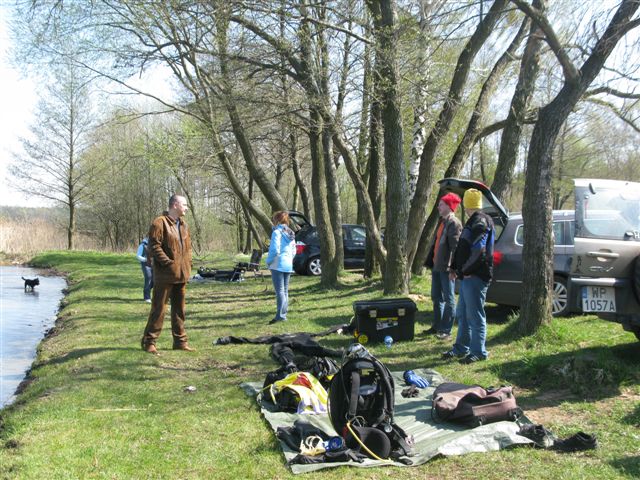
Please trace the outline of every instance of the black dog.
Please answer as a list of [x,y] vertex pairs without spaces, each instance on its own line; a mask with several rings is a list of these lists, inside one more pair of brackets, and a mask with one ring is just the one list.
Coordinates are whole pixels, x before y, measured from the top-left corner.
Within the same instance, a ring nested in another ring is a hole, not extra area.
[[39,279],[40,278],[30,279],[25,279],[24,277],[20,277],[24,280],[24,288],[26,292],[29,288],[32,292],[36,286],[40,284]]

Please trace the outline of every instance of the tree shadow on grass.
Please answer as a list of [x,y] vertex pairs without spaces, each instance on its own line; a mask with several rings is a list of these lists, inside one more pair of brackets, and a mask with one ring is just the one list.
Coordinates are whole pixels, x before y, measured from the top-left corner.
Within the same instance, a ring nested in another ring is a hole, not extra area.
[[[601,346],[579,349],[547,355],[537,355],[526,358],[490,365],[491,370],[498,376],[523,387],[537,391],[569,390],[576,395],[573,399],[581,401],[585,399],[596,400],[620,396],[621,386],[638,382],[637,370],[640,363],[640,353],[635,342],[611,346]],[[571,396],[545,397],[544,406],[555,406],[571,400]],[[530,400],[536,403],[537,392],[531,396]]]
[[620,471],[621,475],[630,478],[640,478],[640,455],[631,456],[625,457],[610,461],[609,464],[613,467]]
[[33,365],[37,368],[44,366],[55,365],[59,365],[73,360],[77,360],[90,355],[111,351],[138,351],[140,348],[128,347],[98,347],[94,348],[82,348],[73,350],[63,355],[59,356],[43,361],[38,362]]

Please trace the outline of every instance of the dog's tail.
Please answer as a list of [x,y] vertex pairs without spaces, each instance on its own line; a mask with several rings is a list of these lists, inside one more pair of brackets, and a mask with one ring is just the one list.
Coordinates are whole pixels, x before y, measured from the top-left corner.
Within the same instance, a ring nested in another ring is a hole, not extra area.
[[24,279],[25,281],[28,280],[23,277],[21,277],[23,281]]

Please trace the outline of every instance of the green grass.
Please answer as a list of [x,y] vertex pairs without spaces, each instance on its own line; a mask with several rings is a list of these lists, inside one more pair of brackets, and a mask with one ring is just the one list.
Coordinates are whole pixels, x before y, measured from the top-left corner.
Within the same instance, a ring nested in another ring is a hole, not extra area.
[[[353,301],[381,297],[380,280],[366,281],[351,272],[342,276],[340,288],[323,291],[315,278],[293,277],[291,284],[290,321],[274,326],[267,325],[276,304],[268,276],[263,283],[250,277],[240,284],[190,283],[187,294],[187,332],[197,353],[173,352],[167,324],[158,344],[162,354],[159,358],[142,352],[139,345],[149,306],[142,302],[142,276],[137,262],[129,255],[53,252],[40,255],[32,263],[66,272],[70,283],[55,333],[41,344],[28,386],[13,405],[0,412],[0,477],[26,479],[130,478],[235,479],[292,477],[274,436],[255,404],[238,386],[242,381],[262,381],[267,372],[276,368],[267,345],[213,346],[215,339],[223,335],[258,336],[274,332],[297,331],[317,332],[336,324],[349,322]],[[618,325],[584,316],[556,320],[533,337],[517,338],[514,326],[515,317],[497,307],[489,307],[488,349],[492,352],[489,361],[467,366],[440,361],[439,354],[450,345],[417,335],[415,342],[398,342],[389,350],[375,344],[370,350],[393,370],[432,367],[453,381],[487,385],[515,384],[518,401],[529,417],[563,437],[580,430],[596,434],[602,447],[592,452],[563,454],[526,448],[437,459],[417,468],[331,469],[305,475],[305,479],[380,478],[640,478],[640,343]],[[428,278],[412,278],[412,294],[420,294],[417,332],[423,331],[431,313]],[[209,266],[230,267],[237,259],[220,255],[206,259]],[[349,339],[335,335],[322,340],[328,347],[344,347]],[[188,384],[197,387],[195,394],[182,391]]]

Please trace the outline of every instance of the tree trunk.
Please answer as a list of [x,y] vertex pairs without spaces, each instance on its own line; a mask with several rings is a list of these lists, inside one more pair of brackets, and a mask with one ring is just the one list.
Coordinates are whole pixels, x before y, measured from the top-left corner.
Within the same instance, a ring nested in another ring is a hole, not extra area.
[[320,255],[322,267],[321,285],[330,288],[337,286],[337,273],[336,264],[334,260],[336,253],[335,238],[332,231],[331,218],[327,202],[327,188],[325,163],[325,158],[322,147],[322,136],[323,128],[322,119],[318,112],[312,106],[310,110],[310,118],[309,135],[312,164],[312,190],[316,224],[321,248]]
[[76,226],[76,219],[75,206],[74,202],[70,202],[69,207],[69,213],[68,236],[68,250],[74,250],[74,237]]
[[333,259],[333,264],[329,268],[338,272],[342,271],[344,266],[344,257],[341,204],[335,165],[333,161],[333,148],[330,131],[323,125],[322,136],[324,162],[327,190],[327,201],[331,224],[333,232],[335,248],[335,255]]
[[385,200],[387,204],[385,242],[387,249],[387,258],[383,281],[385,294],[407,293],[409,281],[405,243],[406,243],[409,208],[407,175],[403,151],[403,132],[399,88],[399,78],[397,62],[397,17],[395,0],[368,0],[367,3],[372,11],[378,48],[376,64],[381,81],[382,115],[381,115],[384,132],[384,152],[387,181]]
[[430,83],[431,61],[432,52],[431,45],[431,36],[432,26],[430,22],[430,16],[436,12],[443,4],[444,0],[433,1],[429,0],[419,0],[418,4],[420,12],[419,29],[417,42],[418,60],[418,69],[414,92],[413,132],[409,164],[409,195],[411,200],[414,196],[419,172],[420,160],[426,135],[425,126],[425,115],[428,108],[427,101],[427,87]]
[[302,205],[305,216],[310,219],[312,218],[309,197],[309,193],[301,173],[298,152],[298,139],[293,127],[290,127],[289,139],[290,147],[290,157],[296,185]]
[[[517,83],[501,138],[498,162],[491,189],[494,194],[501,202],[505,203],[509,195],[517,158],[521,134],[534,91],[539,71],[539,62],[543,36],[538,24],[531,24],[529,36],[521,63],[519,75]],[[537,10],[541,8],[541,0],[534,0],[533,5]]]
[[[376,223],[379,224],[382,205],[381,178],[382,160],[380,154],[380,149],[382,141],[381,128],[381,111],[379,102],[376,95],[371,105],[371,113],[369,137],[370,141],[368,167],[368,183],[367,187],[368,197],[372,203],[373,213]],[[365,263],[364,274],[365,278],[371,278],[374,274],[379,272],[380,266],[376,259],[374,252],[373,243],[370,239],[372,234],[367,228],[367,237],[368,239],[365,252]],[[374,92],[378,90],[375,86]]]

